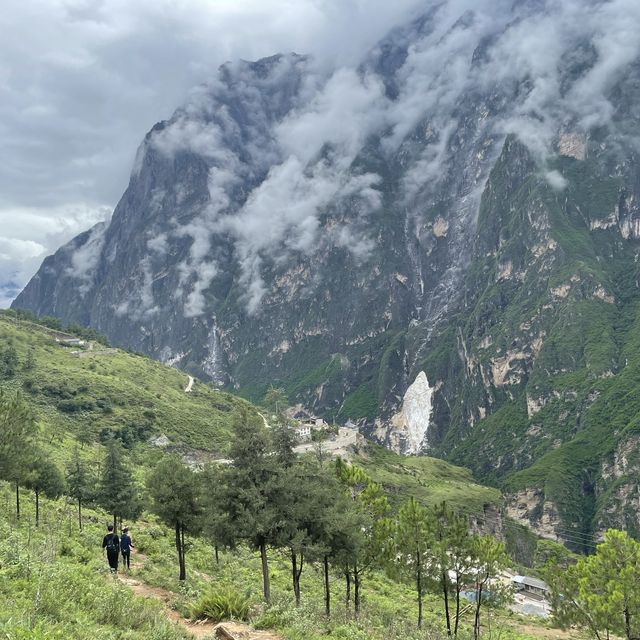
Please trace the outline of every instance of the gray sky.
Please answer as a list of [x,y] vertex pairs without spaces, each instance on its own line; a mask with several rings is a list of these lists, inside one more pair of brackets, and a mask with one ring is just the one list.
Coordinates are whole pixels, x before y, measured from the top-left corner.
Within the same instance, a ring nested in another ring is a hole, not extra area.
[[0,252],[0,307],[8,304],[16,292],[8,283],[23,287],[45,257],[76,234],[109,215],[126,186],[135,151],[144,134],[157,121],[168,117],[185,99],[189,89],[212,76],[221,63],[238,58],[255,59],[278,52],[312,53],[329,65],[350,65],[394,24],[404,21],[415,6],[428,4],[414,0],[172,0],[4,0],[0,17]]

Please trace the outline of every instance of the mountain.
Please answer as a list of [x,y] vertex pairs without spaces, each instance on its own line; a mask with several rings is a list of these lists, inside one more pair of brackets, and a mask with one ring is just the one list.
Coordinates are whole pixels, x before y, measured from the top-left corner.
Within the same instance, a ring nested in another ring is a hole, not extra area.
[[638,343],[640,180],[637,133],[640,116],[640,46],[632,26],[640,20],[639,9],[629,2],[552,3],[484,0],[465,12],[457,2],[443,2],[390,33],[353,68],[331,69],[309,57],[292,54],[226,65],[167,121],[154,125],[140,146],[128,186],[110,221],[83,233],[47,259],[13,305],[96,328],[117,345],[135,349],[258,400],[271,384],[285,388],[290,400],[332,420],[357,422],[365,432],[399,452],[430,452],[471,467],[481,477],[510,491],[509,514],[545,534],[582,549],[610,525],[640,529],[635,501],[640,489],[638,450],[640,347]]

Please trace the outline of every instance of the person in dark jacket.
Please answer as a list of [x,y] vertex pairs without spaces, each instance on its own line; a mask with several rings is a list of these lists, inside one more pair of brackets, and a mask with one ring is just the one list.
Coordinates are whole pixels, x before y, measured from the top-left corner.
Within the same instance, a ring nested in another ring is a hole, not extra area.
[[120,542],[118,536],[114,531],[114,527],[111,524],[107,526],[108,532],[103,539],[102,548],[106,550],[107,559],[112,573],[117,573],[120,546]]
[[120,539],[120,548],[122,556],[123,562],[123,566],[130,570],[130,559],[131,549],[135,548],[133,544],[130,536],[128,527],[124,527]]

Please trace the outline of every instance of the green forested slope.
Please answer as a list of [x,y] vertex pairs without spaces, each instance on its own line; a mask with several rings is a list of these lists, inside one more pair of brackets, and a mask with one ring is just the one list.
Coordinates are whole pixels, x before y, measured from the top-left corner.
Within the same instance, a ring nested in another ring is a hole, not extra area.
[[[15,349],[18,361],[14,373],[0,378],[0,389],[10,392],[18,391],[35,411],[43,441],[59,462],[67,461],[79,441],[84,458],[98,460],[102,455],[102,445],[114,437],[124,445],[138,468],[152,466],[160,457],[162,448],[149,445],[149,440],[164,434],[170,441],[167,449],[205,459],[226,456],[234,427],[244,409],[255,416],[259,409],[242,399],[197,381],[189,393],[184,392],[189,380],[184,373],[143,356],[107,347],[96,342],[91,350],[55,341],[68,335],[19,318],[10,311],[0,314],[0,359],[9,347]],[[446,500],[454,506],[480,511],[487,502],[498,505],[501,499],[499,491],[478,485],[468,470],[430,457],[405,458],[368,443],[362,450],[358,462],[398,500],[413,496],[428,505]]]
[[383,486],[392,503],[397,504],[411,497],[426,505],[433,506],[445,501],[450,505],[469,514],[482,514],[484,508],[489,505],[498,507],[501,503],[501,495],[499,490],[478,484],[468,469],[456,466],[442,460],[425,456],[401,456],[381,447],[371,444],[361,454],[355,457],[355,462],[366,470],[374,480]]
[[[178,581],[172,532],[147,513],[131,526],[136,547],[130,579],[144,587],[149,596],[136,596],[127,584],[110,576],[100,545],[108,516],[100,511],[86,510],[84,531],[78,531],[74,505],[64,500],[43,500],[41,528],[33,528],[33,503],[25,492],[23,518],[17,522],[11,512],[12,489],[0,480],[0,504],[9,508],[0,510],[0,636],[12,640],[176,640],[191,637],[167,619],[167,612],[188,617],[195,604],[207,593],[232,594],[242,602],[249,602],[249,623],[260,629],[269,629],[284,640],[418,640],[426,637],[444,640],[442,602],[435,591],[425,594],[423,630],[415,629],[416,604],[413,584],[389,579],[381,570],[369,574],[363,583],[362,608],[358,620],[344,606],[344,580],[338,572],[330,574],[333,609],[331,619],[325,617],[322,595],[322,571],[314,564],[307,564],[302,574],[302,607],[294,607],[289,564],[284,554],[270,552],[273,601],[269,608],[261,602],[260,557],[243,546],[233,552],[221,551],[217,565],[212,547],[202,538],[190,538],[187,554],[188,576],[184,584]],[[534,620],[525,619],[500,608],[485,611],[488,628],[503,640],[532,640],[537,637],[546,638],[551,631]],[[465,612],[460,640],[470,640],[473,611]]]
[[[13,375],[4,374],[0,384],[5,390],[19,390],[35,410],[48,440],[54,448],[62,448],[74,437],[85,443],[104,442],[114,435],[128,448],[164,434],[172,443],[219,454],[226,452],[233,425],[241,408],[254,412],[252,405],[228,393],[217,391],[210,386],[196,382],[191,392],[184,393],[189,380],[184,373],[140,355],[109,348],[95,341],[90,349],[56,342],[56,337],[64,340],[63,334],[18,318],[10,311],[0,314],[0,350],[15,349],[18,362]],[[29,359],[33,361],[33,367],[26,364]]]

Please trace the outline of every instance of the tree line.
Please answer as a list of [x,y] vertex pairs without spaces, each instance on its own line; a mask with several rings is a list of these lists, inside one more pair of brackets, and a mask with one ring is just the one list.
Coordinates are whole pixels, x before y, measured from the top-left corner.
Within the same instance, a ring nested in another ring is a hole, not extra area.
[[138,486],[127,458],[128,453],[117,440],[108,441],[99,470],[88,464],[77,447],[63,470],[44,451],[33,411],[19,393],[11,395],[0,391],[0,478],[14,484],[16,495],[16,518],[20,518],[20,489],[34,490],[37,526],[40,520],[39,495],[56,498],[64,494],[76,501],[80,529],[84,505],[99,506],[112,516],[114,528],[124,519],[135,520],[145,508],[155,513],[174,531],[179,580],[187,578],[187,535],[203,535],[213,544],[216,562],[220,548],[231,550],[245,544],[261,556],[263,600],[271,602],[270,563],[273,552],[289,557],[291,582],[296,606],[302,602],[301,576],[306,567],[316,564],[323,579],[325,612],[331,616],[331,580],[339,578],[344,582],[344,604],[358,616],[365,581],[373,571],[384,570],[400,580],[414,583],[418,605],[417,626],[422,626],[422,598],[427,588],[440,592],[447,628],[453,638],[458,634],[462,592],[470,589],[475,592],[477,634],[486,585],[509,562],[502,544],[490,537],[471,536],[466,520],[443,505],[430,510],[412,499],[394,513],[381,485],[373,481],[361,467],[338,460],[333,463],[318,456],[299,457],[294,453],[295,436],[286,421],[277,419],[269,430],[261,418],[242,412],[229,453],[232,462],[227,465],[211,464],[197,471],[187,467],[179,457],[166,455],[147,475],[145,488]]
[[371,572],[384,570],[397,579],[413,583],[418,605],[417,626],[423,626],[422,603],[426,589],[441,594],[448,635],[458,637],[463,596],[474,598],[476,638],[480,636],[480,614],[487,597],[495,599],[504,592],[495,579],[510,562],[503,545],[492,537],[471,535],[466,517],[457,514],[445,504],[429,509],[412,498],[394,512],[381,485],[373,481],[361,467],[340,460],[331,463],[320,456],[297,457],[294,451],[295,439],[288,425],[275,423],[268,430],[261,419],[244,414],[236,428],[228,465],[209,465],[199,472],[186,467],[179,458],[167,457],[158,464],[148,478],[148,490],[152,500],[151,509],[174,529],[180,579],[186,578],[185,535],[203,535],[211,541],[217,555],[218,548],[233,549],[243,543],[260,555],[263,598],[268,603],[271,598],[269,562],[274,551],[289,558],[291,583],[296,606],[301,603],[301,576],[306,567],[316,564],[323,582],[325,613],[331,615],[331,579],[340,578],[344,585],[344,605],[357,616],[361,606],[362,591]]
[[21,489],[33,490],[35,499],[35,525],[40,526],[40,496],[44,495],[53,500],[65,494],[77,502],[79,527],[82,528],[82,507],[87,504],[96,505],[113,514],[114,526],[124,518],[134,518],[140,515],[142,508],[140,493],[126,459],[122,446],[114,440],[107,443],[105,455],[99,475],[83,460],[77,447],[65,468],[61,469],[42,444],[40,431],[34,412],[20,393],[10,394],[0,389],[0,479],[12,484],[15,491],[15,511],[17,520],[21,517]]
[[545,576],[551,588],[551,603],[556,621],[564,628],[579,627],[597,640],[608,640],[613,636],[634,640],[640,639],[640,543],[622,531],[609,529],[593,554],[579,558],[575,563],[565,564],[552,559],[545,571]]
[[10,309],[2,310],[2,315],[13,320],[18,326],[22,323],[30,323],[40,325],[54,331],[58,331],[70,334],[83,339],[100,343],[105,346],[110,346],[106,337],[91,327],[86,327],[76,323],[64,324],[61,319],[51,316],[40,316],[28,310],[16,308],[17,309]]
[[[381,571],[415,587],[418,628],[423,624],[423,595],[428,591],[439,595],[448,636],[458,637],[462,610],[472,605],[474,638],[480,637],[482,607],[488,600],[498,601],[508,594],[498,577],[511,563],[503,545],[491,536],[471,535],[466,518],[443,503],[429,508],[410,498],[394,511],[383,489],[361,467],[340,460],[328,461],[320,455],[296,456],[293,432],[279,414],[268,430],[261,418],[242,412],[229,453],[231,464],[211,464],[194,471],[176,456],[164,456],[146,477],[146,489],[137,485],[126,451],[116,439],[107,442],[99,470],[85,462],[77,446],[64,470],[45,452],[34,413],[19,393],[9,394],[0,390],[0,478],[15,486],[15,513],[20,518],[20,490],[32,490],[35,500],[35,524],[40,525],[40,495],[54,499],[65,494],[76,502],[80,529],[84,505],[98,505],[113,517],[114,527],[125,518],[135,520],[146,507],[174,530],[179,580],[187,578],[187,535],[201,535],[213,543],[215,563],[221,548],[232,550],[244,544],[260,555],[263,598],[268,603],[271,598],[269,563],[274,552],[289,558],[291,583],[296,606],[302,602],[301,577],[306,567],[316,565],[323,582],[325,613],[331,615],[331,580],[341,579],[344,586],[344,605],[358,616],[363,591],[372,572]],[[633,640],[640,637],[640,543],[621,531],[609,530],[594,554],[573,561],[552,559],[543,574],[550,586],[554,617],[561,626],[584,628],[595,640],[603,640],[614,634]],[[463,599],[472,601],[463,608]]]

